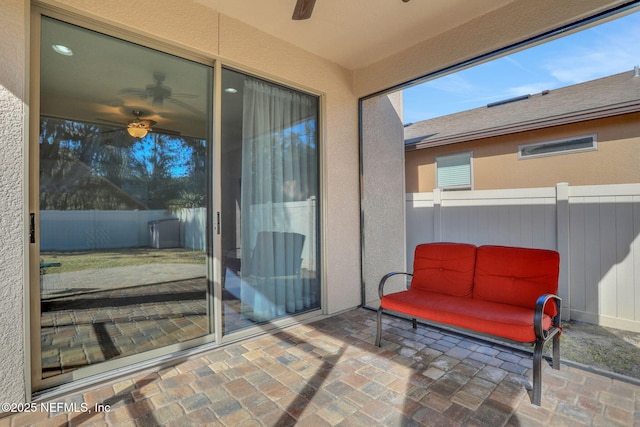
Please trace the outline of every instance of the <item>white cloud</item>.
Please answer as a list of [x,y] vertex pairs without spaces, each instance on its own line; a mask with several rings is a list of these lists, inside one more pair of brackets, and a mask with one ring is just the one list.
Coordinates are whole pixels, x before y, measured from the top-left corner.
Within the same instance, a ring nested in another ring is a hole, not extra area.
[[[579,45],[582,39],[576,38],[576,45],[563,55],[545,62],[543,66],[554,77],[567,86],[622,72],[631,69],[640,62],[640,25],[632,24],[626,26],[614,33],[594,29],[596,37],[591,38]],[[635,22],[640,21],[640,19],[634,17]]]
[[596,50],[583,51],[579,54],[549,62],[546,66],[549,70],[550,74],[561,82],[570,85],[575,84],[618,73],[627,70],[631,70],[637,61],[638,56],[631,55],[630,53],[618,50],[610,50],[607,52]]
[[459,75],[452,74],[431,81],[425,84],[430,88],[450,93],[459,94],[467,94],[478,90],[477,86],[471,83]]
[[528,74],[534,75],[538,75],[538,73],[534,71],[529,67],[525,65],[524,65],[519,61],[510,56],[506,56],[503,58],[501,58],[512,65]]

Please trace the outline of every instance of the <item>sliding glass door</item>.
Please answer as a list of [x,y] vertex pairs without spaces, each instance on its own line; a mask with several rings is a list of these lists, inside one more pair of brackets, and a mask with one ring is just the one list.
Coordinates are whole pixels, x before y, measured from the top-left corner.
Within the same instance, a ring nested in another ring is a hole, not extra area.
[[222,165],[221,170],[222,198],[221,223],[222,227],[223,299],[225,304],[224,331],[226,333],[257,324],[262,325],[277,319],[320,308],[319,255],[318,156],[318,98],[228,69],[222,69]]
[[[39,41],[33,49],[39,52],[39,90],[33,104],[39,104],[38,136],[33,145],[31,213],[32,304],[31,309],[32,376],[35,391],[215,341],[238,339],[277,320],[277,325],[320,308],[318,97],[231,70],[221,68],[220,111],[214,116],[213,67],[50,18],[41,16]],[[220,140],[213,146],[213,129],[220,129]]]
[[213,68],[46,17],[41,18],[40,67],[40,131],[38,145],[38,210],[34,212],[34,229],[38,230],[39,258],[39,335],[33,347],[41,349],[36,361],[35,382],[55,384],[62,375],[70,378],[114,367],[117,360],[165,348],[181,348],[213,334],[210,260],[211,149]]

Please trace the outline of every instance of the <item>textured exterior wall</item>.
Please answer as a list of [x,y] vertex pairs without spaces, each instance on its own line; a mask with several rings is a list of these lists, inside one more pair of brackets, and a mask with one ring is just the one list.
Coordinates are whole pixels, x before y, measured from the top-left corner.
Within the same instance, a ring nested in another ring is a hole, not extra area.
[[[404,177],[402,173],[404,164],[402,108],[402,100],[401,91],[391,95],[384,95],[364,100],[362,110],[362,185],[363,239],[363,279],[365,287],[365,305],[378,307],[378,284],[382,276],[391,271],[404,271],[405,263],[405,222]],[[391,286],[387,291],[393,291]]]
[[[471,151],[473,155],[473,181],[475,190],[518,188],[548,187],[560,182],[567,182],[573,185],[592,185],[634,183],[640,182],[639,154],[637,148],[640,143],[640,112],[620,116],[490,138],[486,138],[475,141],[410,151],[406,152],[406,189],[408,193],[432,191],[435,187],[435,157],[440,155]],[[518,160],[518,145],[537,143],[592,134],[597,134],[598,150],[579,153],[555,155],[523,160]]]
[[0,247],[0,324],[2,328],[0,335],[0,351],[2,355],[2,367],[0,371],[0,402],[21,402],[25,397],[25,340],[23,304],[25,258],[23,254],[25,242],[24,237],[25,175],[24,164],[25,160],[23,115],[26,103],[25,96],[25,54],[27,26],[25,4],[24,0],[6,0],[2,2],[0,17],[0,97],[0,232],[3,241]]

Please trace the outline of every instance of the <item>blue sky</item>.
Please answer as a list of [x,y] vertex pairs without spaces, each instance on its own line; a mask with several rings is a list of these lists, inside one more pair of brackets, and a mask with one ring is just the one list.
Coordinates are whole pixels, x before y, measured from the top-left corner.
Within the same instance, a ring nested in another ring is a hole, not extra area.
[[489,103],[527,94],[534,94],[546,89],[550,90],[634,69],[634,65],[640,65],[640,11],[631,14],[537,46],[415,86],[404,91],[404,123],[410,123],[483,106]]

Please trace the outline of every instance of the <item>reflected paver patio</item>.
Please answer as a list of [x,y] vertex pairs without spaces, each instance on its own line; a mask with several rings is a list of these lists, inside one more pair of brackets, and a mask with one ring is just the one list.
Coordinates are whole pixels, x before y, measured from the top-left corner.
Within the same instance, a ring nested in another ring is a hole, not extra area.
[[[158,348],[168,344],[184,342],[208,334],[207,297],[207,282],[205,277],[189,278],[196,273],[189,264],[172,264],[157,266],[143,266],[154,273],[139,276],[139,286],[126,276],[138,272],[140,266],[133,266],[99,270],[105,276],[113,269],[113,277],[101,283],[101,289],[82,288],[80,284],[87,277],[83,271],[58,274],[70,283],[66,289],[60,286],[57,295],[42,299],[41,330],[42,371],[45,378],[74,370],[85,366]],[[254,323],[240,315],[240,303],[234,294],[224,289],[223,294],[223,324],[226,331],[235,330],[250,326]],[[96,270],[89,270],[89,275],[95,275]]]
[[0,426],[118,425],[123,426],[345,426],[485,426],[591,425],[622,426],[640,425],[640,386],[564,365],[557,371],[544,364],[542,407],[530,404],[531,357],[524,352],[424,326],[413,331],[408,321],[384,316],[383,348],[374,347],[375,313],[365,309],[356,309],[333,317],[218,348],[171,367],[136,374],[57,400],[66,404],[86,405],[92,410],[97,402],[110,406],[110,411],[58,413],[39,412],[18,414],[0,419]]

